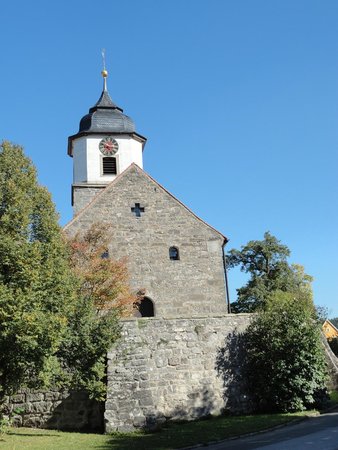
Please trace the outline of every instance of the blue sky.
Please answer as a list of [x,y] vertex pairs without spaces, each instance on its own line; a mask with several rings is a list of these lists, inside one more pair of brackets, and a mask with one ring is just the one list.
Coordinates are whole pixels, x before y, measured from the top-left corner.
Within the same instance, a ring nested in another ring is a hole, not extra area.
[[[315,303],[329,307],[330,316],[338,316],[338,218],[337,205],[338,183],[337,171],[338,117],[338,2],[333,0],[142,0],[62,1],[54,2],[13,0],[2,5],[0,36],[1,57],[0,86],[1,106],[0,137],[21,144],[38,168],[40,181],[51,191],[64,225],[71,218],[70,187],[72,180],[72,160],[66,154],[68,136],[77,132],[80,119],[97,100],[101,92],[101,48],[105,48],[109,73],[108,87],[112,98],[135,121],[137,131],[148,138],[144,154],[145,170],[201,217],[230,238],[228,248],[238,248],[253,239],[261,239],[267,229],[291,249],[291,261],[304,265],[306,272],[314,276]],[[230,271],[229,278],[232,301],[246,278],[238,272]]]

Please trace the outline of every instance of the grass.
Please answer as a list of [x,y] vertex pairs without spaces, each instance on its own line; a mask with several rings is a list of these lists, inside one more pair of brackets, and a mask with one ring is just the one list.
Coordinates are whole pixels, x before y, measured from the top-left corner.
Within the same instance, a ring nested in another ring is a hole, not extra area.
[[111,435],[60,432],[53,430],[49,430],[25,428],[11,428],[8,434],[4,435],[0,438],[0,450],[85,450],[89,449],[104,450],[170,450],[182,447],[215,441],[238,435],[266,429],[278,425],[286,423],[296,418],[305,417],[309,412],[302,413],[263,415],[239,416],[227,416],[179,424],[171,424],[162,428],[161,432],[151,433],[142,432],[130,433],[115,433]]
[[49,430],[26,428],[11,428],[8,434],[2,435],[0,438],[0,450],[7,450],[71,450],[104,449],[110,449],[106,445],[109,439],[107,435],[89,434],[61,432],[53,430]]
[[[225,416],[192,422],[176,424],[169,424],[156,433],[139,432],[131,433],[115,433],[107,435],[61,432],[54,430],[49,430],[25,428],[11,428],[8,434],[0,436],[0,450],[7,450],[89,450],[93,449],[100,450],[169,450],[216,441],[252,432],[263,430],[289,422],[295,419],[319,413],[316,410],[289,414],[275,414],[236,416]],[[330,407],[338,403],[338,390],[330,393]]]

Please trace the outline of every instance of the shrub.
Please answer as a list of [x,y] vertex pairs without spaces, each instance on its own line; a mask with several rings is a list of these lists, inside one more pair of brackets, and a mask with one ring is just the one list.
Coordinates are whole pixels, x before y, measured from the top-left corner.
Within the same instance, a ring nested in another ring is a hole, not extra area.
[[319,399],[324,400],[325,396],[326,366],[320,335],[320,329],[315,319],[315,313],[312,303],[302,292],[294,293],[275,291],[270,297],[265,311],[259,313],[247,330],[245,338],[247,351],[245,369],[249,390],[257,410],[264,411],[280,411],[284,412],[301,410],[315,406]]

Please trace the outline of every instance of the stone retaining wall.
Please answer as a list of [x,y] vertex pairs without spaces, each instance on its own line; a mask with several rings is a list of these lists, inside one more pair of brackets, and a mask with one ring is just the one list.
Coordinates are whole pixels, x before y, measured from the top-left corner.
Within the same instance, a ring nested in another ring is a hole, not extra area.
[[143,427],[154,428],[167,420],[189,420],[213,414],[218,414],[226,410],[233,412],[243,412],[249,409],[248,400],[242,393],[238,375],[241,363],[240,332],[245,330],[252,316],[247,314],[221,316],[214,318],[196,318],[162,319],[152,318],[123,321],[122,338],[118,344],[108,355],[108,391],[105,412],[105,428],[108,433],[115,430],[125,431]]
[[322,339],[325,350],[327,364],[328,366],[329,374],[330,378],[329,379],[329,386],[327,386],[331,389],[338,389],[338,359],[332,351],[328,342],[323,333],[322,335]]
[[14,425],[19,426],[42,428],[48,428],[64,430],[72,430],[103,431],[103,418],[104,404],[89,399],[87,394],[82,392],[72,392],[64,391],[60,392],[56,390],[50,391],[34,391],[26,389],[6,399],[5,414],[10,415]]

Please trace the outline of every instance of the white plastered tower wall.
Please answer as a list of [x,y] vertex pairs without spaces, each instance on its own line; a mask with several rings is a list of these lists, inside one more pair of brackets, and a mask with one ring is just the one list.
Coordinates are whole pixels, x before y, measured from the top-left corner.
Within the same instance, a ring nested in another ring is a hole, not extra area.
[[[118,136],[107,133],[107,135],[97,135],[83,136],[73,141],[73,181],[74,185],[78,183],[103,184],[106,185],[113,180],[133,163],[136,163],[139,167],[143,168],[142,146],[141,142],[128,135],[122,136]],[[111,175],[103,174],[102,165],[102,159],[104,156],[99,150],[99,144],[103,138],[103,137],[110,136],[114,138],[118,144],[118,150],[115,156],[117,164],[117,171],[116,175]]]

